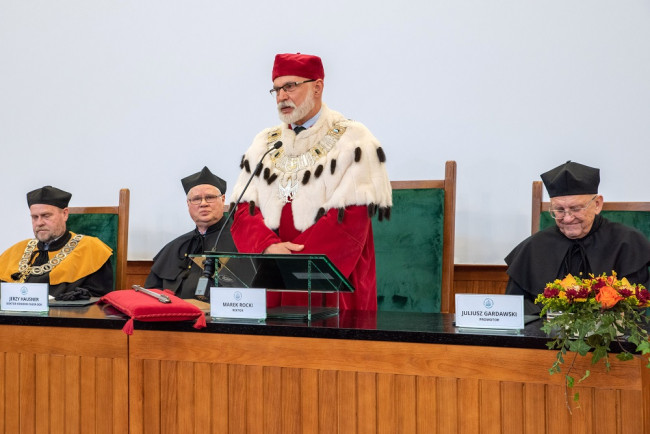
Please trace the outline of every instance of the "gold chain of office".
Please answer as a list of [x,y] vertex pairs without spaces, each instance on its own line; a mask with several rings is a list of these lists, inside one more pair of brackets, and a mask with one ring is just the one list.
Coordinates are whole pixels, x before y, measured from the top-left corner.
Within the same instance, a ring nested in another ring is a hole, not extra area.
[[33,239],[28,242],[23,255],[19,263],[19,271],[21,275],[19,279],[19,283],[24,283],[26,279],[29,275],[41,275],[50,272],[66,258],[75,248],[83,237],[81,234],[77,234],[67,242],[65,246],[52,258],[47,263],[40,266],[30,266],[29,262],[38,243],[38,239]]
[[[284,173],[294,173],[307,168],[313,166],[317,160],[325,156],[335,145],[346,130],[346,127],[337,122],[333,126],[320,141],[301,154],[296,156],[287,155],[283,147],[270,154],[270,158],[273,165],[280,171]],[[275,128],[268,133],[267,138],[267,146],[270,150],[281,136],[281,128]]]

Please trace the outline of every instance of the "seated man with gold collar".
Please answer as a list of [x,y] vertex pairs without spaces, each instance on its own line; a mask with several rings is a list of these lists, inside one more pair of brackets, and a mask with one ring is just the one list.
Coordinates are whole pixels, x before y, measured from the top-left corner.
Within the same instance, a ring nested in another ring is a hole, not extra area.
[[113,273],[110,261],[112,250],[97,238],[73,233],[67,230],[68,208],[71,194],[51,186],[46,186],[26,194],[35,238],[22,241],[12,246],[0,255],[0,281],[7,282],[49,283],[49,294],[60,300],[86,299],[92,296],[100,296],[107,293],[113,289]]

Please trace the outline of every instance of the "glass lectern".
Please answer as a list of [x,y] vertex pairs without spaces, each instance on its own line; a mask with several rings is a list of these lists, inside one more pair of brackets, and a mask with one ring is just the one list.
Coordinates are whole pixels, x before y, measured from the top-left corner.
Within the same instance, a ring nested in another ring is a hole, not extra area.
[[[190,256],[198,258],[213,258],[217,267],[210,286],[236,288],[264,288],[269,292],[280,292],[281,306],[267,308],[267,318],[277,318],[309,321],[335,315],[339,313],[339,292],[353,292],[354,288],[346,278],[325,255],[295,254],[286,255],[268,254],[216,253]],[[302,298],[300,305],[286,305],[288,299],[296,299]],[[302,293],[301,297],[282,296],[290,293]],[[318,297],[314,294],[323,294]]]

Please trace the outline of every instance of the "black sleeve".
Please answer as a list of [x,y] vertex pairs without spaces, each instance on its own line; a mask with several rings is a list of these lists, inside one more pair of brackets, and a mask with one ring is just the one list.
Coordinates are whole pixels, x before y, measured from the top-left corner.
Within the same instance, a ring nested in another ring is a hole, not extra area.
[[534,300],[531,295],[531,294],[523,290],[524,289],[511,278],[510,277],[506,289],[505,294],[510,295],[524,295],[524,314],[529,315],[538,315],[541,311],[541,305],[535,304]]
[[[101,268],[95,272],[81,280],[80,284],[78,286],[85,288],[94,296],[102,296],[113,290],[113,270],[109,259],[107,260]],[[117,289],[125,289],[123,288],[114,288]]]
[[639,284],[643,285],[646,289],[650,289],[649,287],[650,283],[650,274],[648,266],[641,267],[641,269],[634,273],[623,276],[632,284]]
[[163,284],[161,277],[160,279],[152,270],[148,276],[145,282],[144,287],[147,288],[162,288]]

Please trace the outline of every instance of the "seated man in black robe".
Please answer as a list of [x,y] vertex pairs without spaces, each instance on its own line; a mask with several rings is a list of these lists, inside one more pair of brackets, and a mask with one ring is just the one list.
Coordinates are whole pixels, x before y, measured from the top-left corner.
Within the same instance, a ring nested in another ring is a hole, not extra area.
[[585,277],[591,274],[597,275],[616,272],[619,278],[626,277],[631,284],[643,284],[647,289],[650,284],[650,242],[645,235],[633,228],[607,220],[599,215],[603,205],[603,198],[598,192],[600,177],[598,169],[569,161],[541,175],[550,198],[550,212],[557,224],[533,235],[522,242],[505,258],[509,279],[506,294],[524,295],[525,314],[539,314],[542,306],[534,304],[534,300],[544,289],[547,283],[563,278],[568,274]]
[[71,198],[71,194],[51,186],[46,186],[27,193],[27,199],[35,238],[22,241],[7,249],[0,257],[0,280],[4,282],[49,283],[49,294],[59,300],[88,299],[92,296],[102,296],[113,289],[113,272],[110,260],[113,251],[96,237],[72,233],[67,230],[68,204]]
[[[203,259],[188,257],[192,254],[201,254],[213,248],[220,232],[221,233],[216,250],[220,252],[237,252],[231,237],[229,228],[220,231],[227,220],[224,216],[226,181],[211,173],[206,166],[202,170],[181,180],[186,195],[188,209],[190,216],[196,225],[195,229],[173,240],[163,247],[159,253],[155,256],[153,265],[145,283],[145,288],[169,289],[182,298],[197,298],[206,301],[209,297],[209,289],[203,297],[195,295],[199,279],[203,272]],[[220,283],[226,276],[220,275]]]

